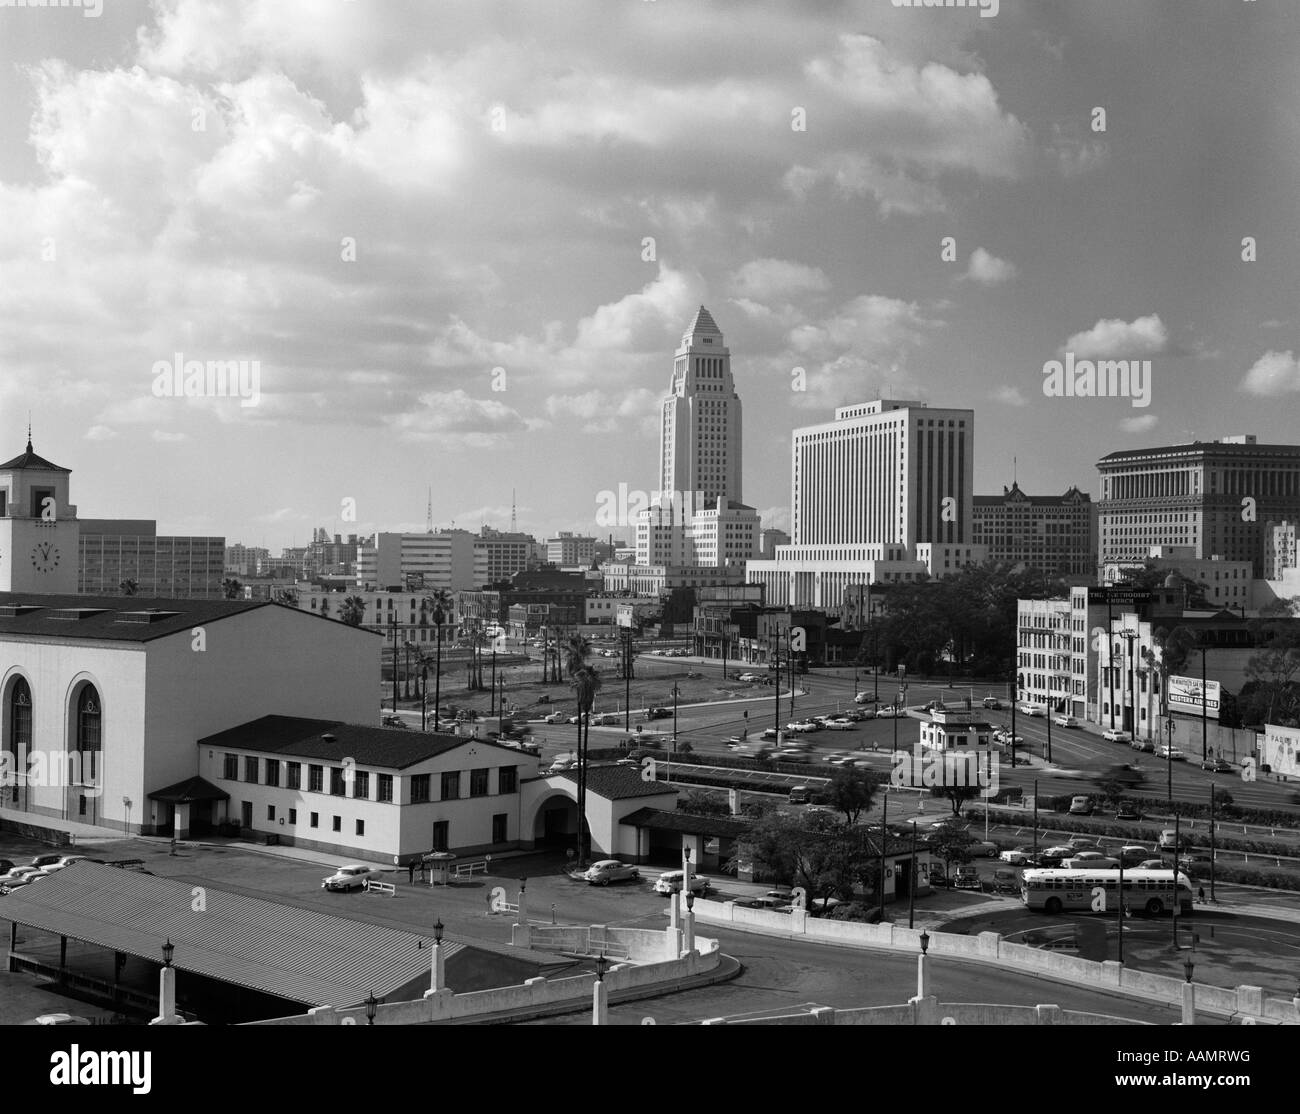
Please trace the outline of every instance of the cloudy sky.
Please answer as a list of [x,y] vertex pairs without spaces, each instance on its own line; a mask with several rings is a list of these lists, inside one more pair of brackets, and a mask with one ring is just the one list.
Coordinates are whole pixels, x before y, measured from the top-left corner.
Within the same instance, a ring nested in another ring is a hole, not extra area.
[[[601,491],[656,486],[656,401],[669,381],[672,353],[696,305],[707,304],[725,334],[745,411],[745,497],[780,526],[788,519],[790,430],[829,418],[835,405],[887,396],[976,409],[976,491],[1000,492],[1016,458],[1023,488],[1097,491],[1095,460],[1112,450],[1253,431],[1264,441],[1297,441],[1300,335],[1300,5],[1293,0],[1001,0],[996,17],[965,8],[895,8],[889,0],[764,3],[715,0],[102,0],[102,9],[0,7],[0,452],[20,452],[30,409],[37,451],[70,468],[81,517],[157,517],[161,529],[280,547],[328,530],[423,529],[429,486],[435,524],[508,526],[513,487],[524,530],[593,529]],[[1151,359],[1150,406],[1128,398],[1046,398],[1043,365],[1070,352],[1080,359]],[[155,372],[182,359],[257,364],[257,399],[170,397]]]

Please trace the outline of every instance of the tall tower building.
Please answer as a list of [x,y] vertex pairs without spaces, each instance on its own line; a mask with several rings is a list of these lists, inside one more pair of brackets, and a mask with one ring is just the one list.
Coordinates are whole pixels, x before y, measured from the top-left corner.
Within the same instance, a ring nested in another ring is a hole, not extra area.
[[0,591],[73,594],[77,591],[80,528],[75,506],[70,503],[70,470],[56,465],[34,453],[30,435],[24,453],[0,465]]
[[974,414],[970,409],[932,408],[918,401],[879,400],[837,408],[833,421],[793,431],[791,496],[792,544],[776,546],[774,558],[747,562],[747,580],[766,585],[768,602],[803,607],[836,607],[862,587],[881,582],[948,576],[984,560],[987,548],[972,541]]
[[719,497],[738,503],[742,501],[741,401],[737,395],[723,335],[708,310],[702,304],[690,323],[675,354],[671,386],[661,408],[661,491],[690,493],[691,506],[715,506]]

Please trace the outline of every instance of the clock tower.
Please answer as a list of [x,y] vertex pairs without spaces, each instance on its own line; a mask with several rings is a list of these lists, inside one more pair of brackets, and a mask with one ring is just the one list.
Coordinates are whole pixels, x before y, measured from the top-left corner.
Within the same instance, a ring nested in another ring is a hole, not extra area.
[[25,453],[0,465],[0,591],[74,595],[78,591],[79,529],[75,507],[69,501],[70,470],[56,465],[34,453],[29,435]]

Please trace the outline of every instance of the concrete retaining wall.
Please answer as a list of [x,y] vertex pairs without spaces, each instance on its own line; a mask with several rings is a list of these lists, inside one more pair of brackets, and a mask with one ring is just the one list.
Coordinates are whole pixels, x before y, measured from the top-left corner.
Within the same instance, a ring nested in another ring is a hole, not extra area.
[[842,1010],[826,1007],[786,1015],[738,1020],[713,1019],[703,1023],[713,1025],[943,1025],[980,1026],[1086,1024],[1105,1025],[1144,1025],[1149,1023],[1105,1015],[1063,1010],[1054,1005],[1024,1006],[988,1004],[942,1003],[930,997],[912,1000],[907,1004]]
[[[518,985],[460,994],[444,989],[421,1000],[378,1005],[373,1024],[398,1025],[462,1021],[509,1013],[530,1014],[591,1003],[595,974],[586,974],[557,979],[535,978]],[[696,938],[697,950],[681,958],[644,963],[622,963],[609,968],[604,980],[611,996],[623,991],[662,985],[666,991],[679,981],[717,968],[721,957],[717,939]],[[367,1025],[364,1007],[341,1009],[325,1006],[310,1010],[305,1014],[250,1023],[257,1025]],[[657,946],[656,956],[663,955],[664,933],[651,930],[608,929],[609,937],[629,937],[629,943],[640,939],[646,948]],[[581,933],[585,945],[589,928],[562,929],[573,934]]]
[[[1090,987],[1112,990],[1176,1006],[1181,1005],[1184,978],[1129,969],[1114,961],[1097,962],[1058,952],[1007,942],[997,933],[984,933],[974,936],[931,931],[928,946],[929,955],[981,961],[1021,971],[1036,971],[1053,978]],[[698,921],[788,937],[799,937],[842,945],[919,953],[921,931],[883,923],[878,925],[813,918],[800,911],[790,914],[740,907],[731,902],[696,899],[695,910]],[[1223,988],[1196,983],[1196,1009],[1231,1016],[1300,1025],[1300,1007],[1295,1000],[1265,997],[1260,987]],[[1001,1021],[989,1023],[1014,1024],[1018,1022]]]

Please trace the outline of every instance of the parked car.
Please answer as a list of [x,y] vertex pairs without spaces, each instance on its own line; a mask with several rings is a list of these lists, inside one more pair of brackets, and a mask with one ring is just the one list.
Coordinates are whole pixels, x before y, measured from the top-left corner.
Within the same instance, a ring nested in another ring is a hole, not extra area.
[[1140,808],[1136,802],[1122,802],[1119,806],[1116,813],[1115,819],[1123,821],[1140,821],[1142,818],[1142,813]]
[[57,862],[64,857],[60,854],[43,854],[34,858],[29,865],[33,868],[40,870]]
[[850,709],[842,714],[842,718],[854,722],[862,722],[874,718],[875,712],[870,709]]
[[836,731],[856,730],[856,723],[843,719],[831,719],[825,723],[826,729]]
[[1160,834],[1157,846],[1159,851],[1172,851],[1176,852],[1185,849],[1188,845],[1186,837],[1177,838],[1175,829],[1163,829]]
[[349,864],[340,867],[335,873],[322,881],[322,887],[328,891],[342,891],[364,889],[369,881],[382,879],[383,871],[379,868],[363,864]]
[[902,710],[894,707],[893,705],[883,705],[876,709],[876,718],[895,718],[901,716]]
[[1000,855],[1000,850],[997,844],[991,841],[976,840],[966,845],[967,852],[974,857],[996,858]]
[[1070,857],[1072,851],[1068,848],[1055,847],[1048,849],[1040,854],[1038,865],[1044,868],[1056,868],[1066,859]]
[[1094,809],[1094,805],[1090,797],[1085,795],[1075,795],[1072,799],[1068,810],[1070,814],[1077,815],[1092,815]]
[[632,881],[639,880],[640,876],[639,870],[636,866],[625,864],[618,860],[611,859],[594,862],[582,876],[590,884],[595,885],[606,886],[615,881]]
[[762,732],[760,737],[763,739],[776,739],[779,733],[777,729],[773,728],[767,728]]
[[645,717],[646,720],[654,720],[672,717],[673,713],[671,709],[660,707],[653,707],[646,710]]
[[775,754],[775,761],[786,763],[807,763],[811,761],[811,758],[807,751],[790,749],[782,749]]
[[620,714],[614,713],[602,713],[592,718],[591,723],[597,726],[615,726],[620,725],[623,717]]
[[1157,757],[1167,759],[1171,761],[1180,761],[1185,760],[1185,755],[1179,748],[1167,745],[1161,745],[1156,752]]
[[1219,773],[1229,773],[1233,772],[1233,767],[1231,763],[1224,759],[1220,758],[1208,759],[1201,762],[1201,769]]
[[578,715],[571,715],[564,721],[570,725],[578,725],[581,721],[581,717]]
[[381,723],[384,726],[400,728],[406,728],[407,724],[402,720],[400,716],[390,714],[383,716]]
[[746,672],[739,675],[737,679],[740,681],[750,683],[761,680],[760,675],[750,672]]
[[61,857],[58,861],[43,868],[42,872],[48,875],[59,871],[78,862],[102,862],[102,860],[97,860],[81,855],[67,855]]
[[[656,892],[667,894],[677,893],[681,891],[683,884],[683,871],[678,870],[661,873],[653,887]],[[709,879],[702,875],[697,875],[693,873],[691,879],[691,892],[700,895],[706,893],[710,885]]]
[[542,722],[548,724],[560,724],[565,722],[568,717],[563,712],[553,712],[542,718]]
[[1115,742],[1131,742],[1131,737],[1127,731],[1116,729],[1107,729],[1102,732],[1102,736],[1104,740]]
[[1019,865],[1032,865],[1037,858],[1031,844],[1013,849],[1002,851],[999,856],[1001,861]]
[[11,860],[0,858],[0,875],[6,874],[14,868],[16,864]]
[[1150,739],[1135,739],[1130,741],[1130,746],[1137,751],[1144,753],[1154,753],[1155,749],[1155,745]]
[[1082,852],[1062,860],[1061,867],[1067,869],[1091,869],[1095,870],[1110,869],[1117,869],[1120,864],[1118,859],[1093,852]]
[[1172,870],[1172,864],[1167,860],[1160,858],[1147,859],[1138,864],[1138,869],[1149,870]]
[[963,864],[956,867],[954,879],[954,886],[958,889],[984,889],[977,868],[968,864]]
[[44,1026],[88,1026],[92,1024],[90,1020],[81,1016],[63,1013],[42,1014],[26,1024]]
[[860,692],[855,695],[855,702],[859,704],[877,703],[878,697],[870,692]]
[[1057,715],[1053,720],[1055,725],[1070,728],[1078,728],[1080,725],[1078,720],[1071,715]]
[[1077,853],[1081,851],[1098,852],[1102,851],[1101,845],[1095,838],[1079,836],[1069,839],[1065,844],[1072,852]]
[[1118,856],[1125,868],[1129,868],[1137,866],[1147,859],[1150,854],[1150,849],[1142,845],[1126,845],[1121,847]]
[[0,878],[0,894],[7,894],[13,890],[29,884],[35,880],[45,877],[41,869],[29,866],[14,868]]
[[985,709],[1001,710],[1003,706],[1002,702],[998,698],[991,696],[983,698],[982,705]]

